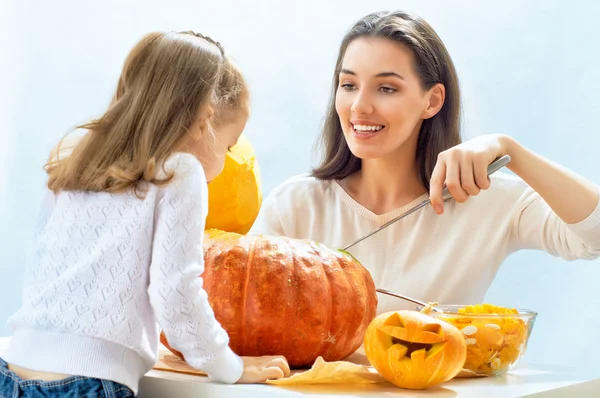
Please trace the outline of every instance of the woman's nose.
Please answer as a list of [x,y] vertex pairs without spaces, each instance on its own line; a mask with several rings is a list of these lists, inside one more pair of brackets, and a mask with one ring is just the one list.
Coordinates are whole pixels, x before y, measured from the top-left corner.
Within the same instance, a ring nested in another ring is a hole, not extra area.
[[369,114],[373,112],[373,106],[372,102],[366,93],[362,92],[359,92],[354,99],[351,109],[352,112],[359,115],[362,114]]

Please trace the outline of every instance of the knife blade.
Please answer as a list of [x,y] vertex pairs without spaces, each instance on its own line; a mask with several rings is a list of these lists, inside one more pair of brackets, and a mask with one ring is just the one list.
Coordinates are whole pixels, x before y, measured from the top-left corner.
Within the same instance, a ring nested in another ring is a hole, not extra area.
[[[360,242],[377,233],[398,221],[417,211],[430,203],[429,197],[420,202],[408,210],[404,213],[385,223],[373,231],[363,236],[357,240],[346,246],[341,250],[347,250]],[[493,161],[488,167],[487,174],[489,176],[507,165],[511,159],[509,155],[505,155]],[[443,187],[442,196],[444,201],[451,199],[452,197],[447,187]]]

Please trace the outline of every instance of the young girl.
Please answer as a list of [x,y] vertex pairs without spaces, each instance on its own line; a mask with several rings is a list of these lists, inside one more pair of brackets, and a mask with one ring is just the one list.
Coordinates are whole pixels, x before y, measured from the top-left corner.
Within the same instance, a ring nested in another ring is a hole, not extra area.
[[[376,286],[427,301],[448,304],[480,304],[500,265],[509,254],[521,249],[538,249],[566,259],[594,259],[600,257],[600,210],[598,186],[525,148],[506,135],[484,135],[463,143],[460,138],[460,96],[458,80],[451,57],[435,31],[421,18],[401,12],[383,12],[365,16],[354,25],[343,39],[334,73],[334,83],[323,131],[324,159],[311,175],[291,178],[272,191],[263,204],[259,217],[250,233],[262,233],[316,240],[335,248],[345,247],[424,200],[429,200],[432,206],[421,209],[352,247],[348,250],[371,272]],[[485,170],[494,159],[508,153],[512,159],[508,166],[518,177],[496,172],[489,180]],[[378,311],[416,307],[398,299],[380,295]],[[454,199],[444,203],[441,192],[445,183]]]
[[[0,361],[0,397],[70,396],[77,397],[127,397],[137,393],[139,380],[156,362],[161,328],[173,347],[182,352],[190,365],[206,372],[212,380],[227,383],[253,383],[289,375],[289,366],[283,357],[239,358],[228,346],[228,336],[216,320],[199,277],[203,270],[202,240],[207,210],[207,183],[222,171],[226,150],[237,142],[248,116],[248,96],[241,74],[225,56],[220,45],[209,38],[189,32],[148,34],[134,47],[126,60],[113,101],[103,117],[81,126],[87,131],[68,157],[51,158],[47,165],[48,189],[35,230],[32,255],[27,270],[21,308],[7,322],[13,333],[10,345]],[[220,127],[215,131],[211,125],[215,116]]]

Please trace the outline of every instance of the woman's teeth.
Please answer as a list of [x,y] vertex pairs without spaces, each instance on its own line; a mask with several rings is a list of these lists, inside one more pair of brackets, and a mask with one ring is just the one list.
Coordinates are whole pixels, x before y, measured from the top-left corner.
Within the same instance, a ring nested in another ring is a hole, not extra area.
[[373,132],[381,130],[383,127],[384,126],[365,125],[354,125],[354,129],[359,132]]

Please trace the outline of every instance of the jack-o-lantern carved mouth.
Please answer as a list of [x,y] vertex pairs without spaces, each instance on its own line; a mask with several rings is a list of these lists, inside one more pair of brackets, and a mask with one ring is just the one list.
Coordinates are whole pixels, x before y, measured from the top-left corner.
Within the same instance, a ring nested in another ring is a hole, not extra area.
[[392,345],[399,344],[406,348],[406,353],[405,351],[404,357],[410,358],[413,352],[424,349],[426,353],[430,351],[434,346],[435,344],[420,343],[414,342],[410,342],[406,341],[393,337],[392,338]]
[[380,337],[382,342],[387,341],[386,345],[392,354],[397,360],[408,359],[414,359],[418,357],[425,359],[432,357],[441,352],[447,341],[446,337],[441,324],[437,323],[423,323],[407,322],[397,314],[393,314],[379,330]]

